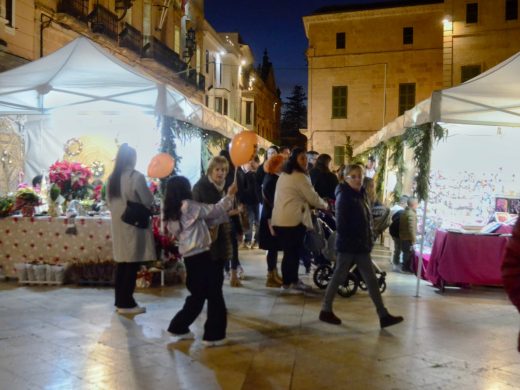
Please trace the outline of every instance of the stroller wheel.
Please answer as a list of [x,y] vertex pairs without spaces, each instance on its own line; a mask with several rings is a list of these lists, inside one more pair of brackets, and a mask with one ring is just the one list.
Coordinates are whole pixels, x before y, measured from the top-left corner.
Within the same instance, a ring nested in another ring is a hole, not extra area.
[[386,281],[384,276],[381,276],[378,280],[379,288],[381,293],[385,292],[387,286]]
[[333,272],[333,270],[331,266],[322,264],[317,267],[313,275],[313,280],[317,287],[321,289],[325,289],[327,286],[329,282]]
[[368,290],[367,289],[367,286],[364,280],[360,279],[359,282],[359,288],[364,291]]
[[359,285],[359,281],[357,277],[354,273],[350,272],[349,272],[345,281],[338,289],[338,294],[343,297],[347,298],[355,294],[357,291]]

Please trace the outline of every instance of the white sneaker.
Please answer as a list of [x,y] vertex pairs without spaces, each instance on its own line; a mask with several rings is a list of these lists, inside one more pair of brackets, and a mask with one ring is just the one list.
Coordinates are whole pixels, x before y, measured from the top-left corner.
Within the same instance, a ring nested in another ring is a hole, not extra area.
[[237,271],[238,278],[241,280],[244,280],[245,278],[245,273],[243,268],[241,267],[243,266],[238,266]]
[[299,294],[303,293],[303,290],[296,289],[294,286],[297,284],[292,284],[290,285],[282,285],[280,288],[281,293],[282,295]]
[[187,340],[191,340],[195,339],[195,335],[194,333],[190,331],[186,333],[182,334],[178,334],[171,332],[168,331],[172,336],[176,338],[176,341]]
[[212,341],[204,340],[202,342],[204,346],[208,348],[222,346],[227,344],[228,342],[228,341],[225,337],[224,339]]
[[120,314],[136,314],[134,315],[145,313],[146,311],[146,307],[136,306],[132,308],[117,308],[117,313]]
[[308,292],[312,291],[312,287],[304,283],[299,279],[297,283],[292,284],[292,288],[299,291]]

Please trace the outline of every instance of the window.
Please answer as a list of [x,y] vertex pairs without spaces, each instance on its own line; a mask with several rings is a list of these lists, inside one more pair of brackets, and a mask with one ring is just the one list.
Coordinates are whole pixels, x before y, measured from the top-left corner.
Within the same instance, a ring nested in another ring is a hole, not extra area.
[[413,44],[413,27],[404,27],[403,30],[403,44]]
[[224,99],[223,112],[224,115],[228,115],[228,99]]
[[404,83],[399,85],[399,99],[398,116],[403,115],[405,111],[410,109],[415,106],[415,97],[416,87],[415,83]]
[[467,24],[476,23],[478,22],[478,3],[469,3],[467,4],[466,5],[466,22]]
[[252,123],[252,114],[253,102],[251,101],[246,101],[246,125],[251,125]]
[[209,72],[209,52],[210,51],[206,50],[205,55],[205,73],[208,74]]
[[215,97],[215,111],[219,113],[222,113],[223,106],[222,105],[222,97]]
[[508,20],[517,20],[518,18],[518,0],[506,0],[506,6],[505,19]]
[[341,33],[336,33],[336,49],[345,49],[346,45],[346,36],[344,32],[339,32]]
[[465,66],[461,66],[461,83],[463,83],[477,76],[481,73],[481,65],[467,65]]
[[332,87],[332,118],[347,118],[347,104],[348,90],[347,86]]
[[3,19],[8,27],[14,27],[14,17],[13,0],[0,0],[0,19]]
[[334,146],[334,164],[337,166],[339,166],[345,163],[345,146]]

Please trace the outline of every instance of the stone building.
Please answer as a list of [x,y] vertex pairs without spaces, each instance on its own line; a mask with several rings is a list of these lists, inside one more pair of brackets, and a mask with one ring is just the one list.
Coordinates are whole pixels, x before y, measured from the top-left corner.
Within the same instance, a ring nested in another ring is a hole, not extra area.
[[308,127],[305,131],[309,148],[334,155],[337,165],[342,162],[346,137],[350,136],[354,147],[418,102],[429,97],[433,91],[465,81],[506,59],[520,49],[520,29],[517,0],[444,0],[410,0],[390,3],[357,4],[323,7],[303,19],[309,46],[307,50],[308,68]]

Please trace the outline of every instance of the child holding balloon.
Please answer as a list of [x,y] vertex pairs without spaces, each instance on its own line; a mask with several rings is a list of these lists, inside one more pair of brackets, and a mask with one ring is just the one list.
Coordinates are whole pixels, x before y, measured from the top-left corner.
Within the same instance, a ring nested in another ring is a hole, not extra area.
[[164,201],[163,219],[167,225],[168,231],[178,239],[180,255],[183,255],[187,273],[186,285],[191,295],[187,297],[184,306],[172,319],[168,329],[178,340],[194,338],[194,334],[190,331],[189,327],[195,320],[202,310],[206,299],[208,303],[208,314],[204,329],[203,342],[208,346],[216,346],[223,345],[226,341],[227,313],[222,290],[223,274],[221,267],[214,261],[210,252],[210,248],[212,241],[208,226],[217,225],[228,220],[227,212],[233,207],[233,198],[237,191],[235,182],[228,188],[227,195],[217,203],[212,205],[197,202],[192,199],[192,192],[190,183],[185,177],[177,176],[168,179]]

